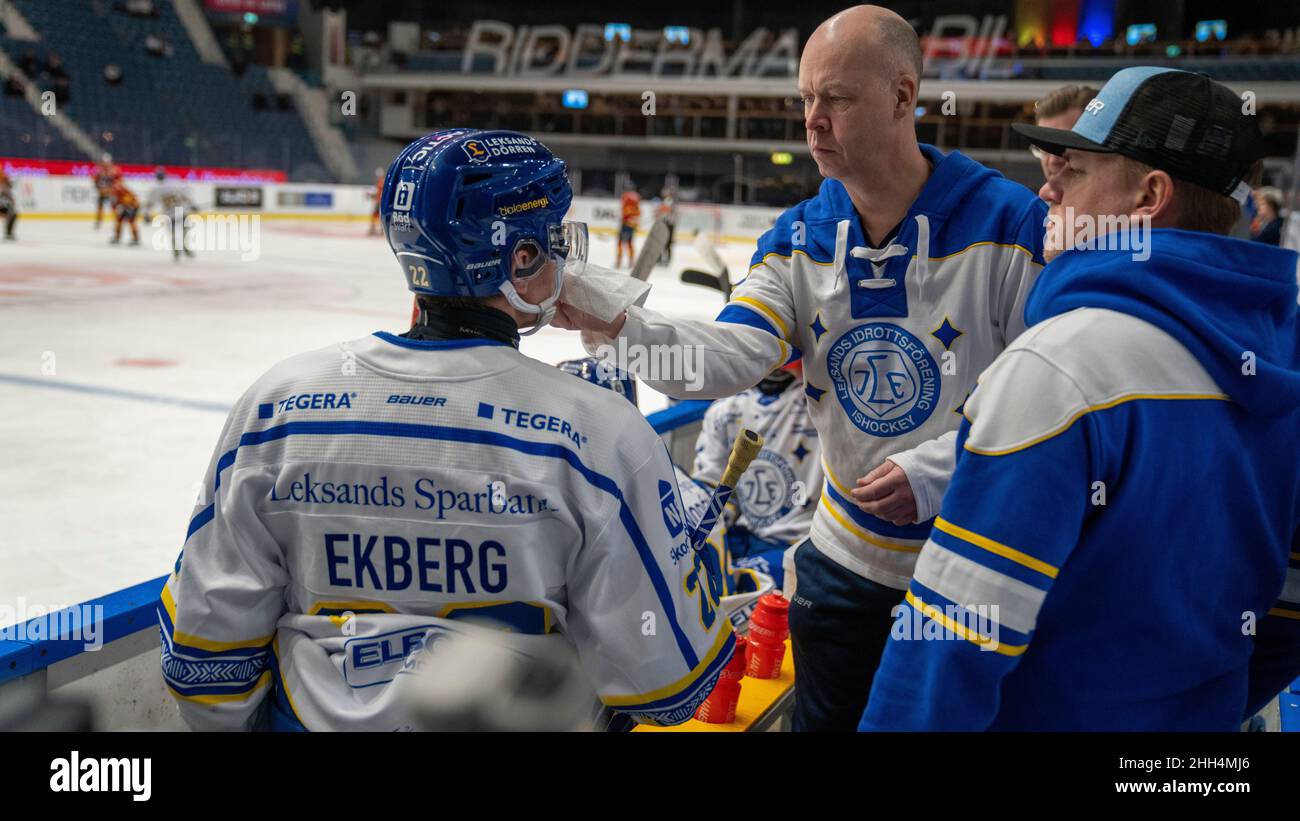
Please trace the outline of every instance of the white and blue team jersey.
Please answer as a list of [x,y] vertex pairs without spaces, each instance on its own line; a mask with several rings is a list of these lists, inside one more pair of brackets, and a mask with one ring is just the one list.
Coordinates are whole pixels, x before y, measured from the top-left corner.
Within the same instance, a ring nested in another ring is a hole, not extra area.
[[677,723],[690,717],[732,654],[734,639],[700,556],[690,551],[680,494],[668,451],[643,417],[623,398],[529,358],[507,344],[486,340],[417,341],[380,333],[285,360],[257,381],[233,408],[209,466],[181,556],[161,595],[162,670],[187,722],[196,729],[246,728],[264,723],[291,729],[404,729],[412,725],[400,692],[422,649],[450,631],[474,632],[486,621],[519,634],[560,634],[575,645],[585,672],[605,704],[647,723]]
[[[782,363],[802,357],[808,412],[821,440],[826,478],[809,535],[815,547],[844,568],[887,586],[905,590],[953,471],[960,412],[979,375],[1024,328],[1024,303],[1043,263],[1041,252],[1046,206],[1030,190],[954,151],[946,155],[931,146],[920,146],[934,170],[892,238],[880,248],[871,247],[843,184],[825,179],[818,195],[787,210],[759,240],[749,273],[714,322],[669,318],[643,307],[629,307],[622,334],[630,344],[680,346],[700,353],[701,370],[685,379],[645,379],[654,388],[677,398],[719,398],[750,388]],[[918,521],[900,527],[861,511],[849,495],[857,480],[888,458],[905,470],[918,504]],[[592,349],[606,340],[593,336]]]
[[802,381],[797,379],[779,393],[767,394],[756,388],[714,402],[707,410],[697,442],[693,477],[714,485],[721,479],[733,444],[743,427],[762,434],[765,445],[738,482],[731,500],[736,503],[734,523],[763,541],[788,545],[807,537],[824,481],[818,432],[809,419]]
[[1149,233],[1149,259],[1121,249],[1069,250],[1047,266],[1026,307],[1031,326],[983,375],[965,410],[955,475],[883,653],[859,729],[890,731],[1236,731],[1300,674],[1300,316],[1297,311],[1297,254],[1265,244],[1186,230],[1156,229]]

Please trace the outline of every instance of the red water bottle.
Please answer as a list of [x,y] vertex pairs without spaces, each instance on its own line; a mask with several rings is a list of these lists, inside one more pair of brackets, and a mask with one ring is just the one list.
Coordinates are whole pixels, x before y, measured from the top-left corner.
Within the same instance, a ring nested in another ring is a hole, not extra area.
[[786,648],[785,642],[789,634],[788,619],[789,603],[778,590],[760,597],[750,622],[746,675],[754,678],[765,679],[779,678]]
[[737,637],[733,657],[723,670],[712,692],[696,710],[695,719],[707,723],[730,723],[734,721],[741,687],[741,682],[745,674],[747,638]]

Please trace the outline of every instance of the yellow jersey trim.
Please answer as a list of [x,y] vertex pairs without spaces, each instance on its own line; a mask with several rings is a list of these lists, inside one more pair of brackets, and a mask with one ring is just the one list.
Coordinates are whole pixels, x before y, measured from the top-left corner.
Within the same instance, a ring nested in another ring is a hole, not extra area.
[[1160,394],[1142,393],[1125,395],[1104,403],[1087,407],[1078,411],[1058,427],[1024,444],[997,450],[985,450],[972,447],[968,440],[963,446],[965,450],[978,455],[991,456],[1003,456],[1027,449],[1064,433],[1081,417],[1093,412],[1109,409],[1128,402],[1140,400],[1209,400],[1232,401],[1227,394]]
[[697,679],[700,672],[705,669],[713,662],[732,633],[729,622],[721,618],[722,625],[718,632],[718,636],[710,650],[694,669],[681,678],[667,685],[643,694],[627,695],[603,696],[601,700],[607,705],[612,707],[637,705],[660,700],[683,691]]
[[741,303],[757,311],[772,323],[780,332],[782,339],[790,339],[789,327],[779,315],[771,308],[757,299],[747,296],[733,297],[733,302]]
[[935,606],[926,603],[909,590],[904,599],[925,616],[938,623],[951,632],[983,648],[987,648],[1007,656],[1017,656],[1024,653],[1028,645],[1013,645],[1002,643],[993,638],[984,636],[952,620]]
[[1059,569],[1026,553],[956,525],[940,517],[936,517],[934,527],[948,534],[1054,579],[1058,576]]
[[170,590],[170,584],[165,584],[162,590],[161,601],[173,625],[172,639],[174,643],[213,652],[221,652],[231,650],[264,647],[272,642],[274,634],[258,638],[232,642],[219,642],[182,632],[176,628],[176,605]]
[[886,542],[877,537],[870,534],[847,519],[829,503],[827,496],[823,494],[820,505],[825,508],[835,521],[855,536],[860,539],[875,547],[898,552],[913,553],[919,553],[924,545],[913,546]]

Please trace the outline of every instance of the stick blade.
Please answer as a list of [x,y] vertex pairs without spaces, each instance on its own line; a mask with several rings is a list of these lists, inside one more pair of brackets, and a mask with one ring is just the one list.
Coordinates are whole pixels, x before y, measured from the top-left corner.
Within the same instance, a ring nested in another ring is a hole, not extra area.
[[662,255],[669,241],[669,229],[664,219],[660,218],[654,222],[631,269],[630,275],[640,280],[645,281]]

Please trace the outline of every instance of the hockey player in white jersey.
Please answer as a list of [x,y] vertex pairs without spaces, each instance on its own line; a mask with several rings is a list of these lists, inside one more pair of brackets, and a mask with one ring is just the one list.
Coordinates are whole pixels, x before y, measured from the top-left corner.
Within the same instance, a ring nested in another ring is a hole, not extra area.
[[426,136],[403,149],[387,173],[381,206],[384,231],[421,309],[417,323],[401,337],[383,332],[288,359],[260,378],[236,404],[217,445],[181,556],[162,594],[163,674],[187,721],[195,728],[402,729],[412,726],[402,691],[418,664],[437,664],[437,638],[503,626],[516,634],[522,653],[535,642],[570,641],[603,703],[646,723],[677,723],[689,718],[733,653],[734,638],[708,582],[707,554],[691,551],[676,478],[665,446],[632,404],[519,353],[518,339],[551,321],[564,276],[580,272],[585,255],[585,225],[562,222],[572,198],[563,163],[534,139],[515,132],[452,130]]
[[657,347],[698,353],[691,379],[645,379],[652,387],[677,398],[718,398],[746,390],[785,362],[802,358],[809,412],[822,443],[826,480],[809,536],[795,551],[796,582],[789,615],[794,658],[799,678],[792,725],[795,730],[855,730],[891,627],[952,474],[961,408],[982,370],[1024,329],[1024,303],[1043,264],[1041,250],[1046,207],[1031,191],[958,153],[919,144],[914,126],[923,56],[915,32],[903,17],[878,6],[856,6],[829,18],[811,35],[800,59],[799,82],[810,151],[825,180],[816,196],[789,208],[759,240],[749,272],[714,322],[683,320],[633,305],[612,324],[562,305],[558,325],[591,333],[592,350],[616,337],[624,349]]
[[714,402],[707,410],[697,442],[692,478],[715,486],[722,476],[734,441],[742,428],[750,428],[764,437],[764,447],[737,484],[727,511],[726,545],[734,565],[754,568],[772,577],[779,588],[784,584],[783,553],[807,537],[824,481],[818,432],[809,419],[800,361],[775,370],[753,388]]
[[187,257],[194,257],[193,251],[186,245],[185,228],[185,218],[197,210],[187,188],[181,181],[168,179],[164,168],[160,166],[155,169],[155,178],[157,185],[151,190],[144,203],[144,218],[146,223],[153,223],[153,217],[156,212],[162,222],[153,224],[156,230],[166,230],[174,261],[179,261],[182,253]]

